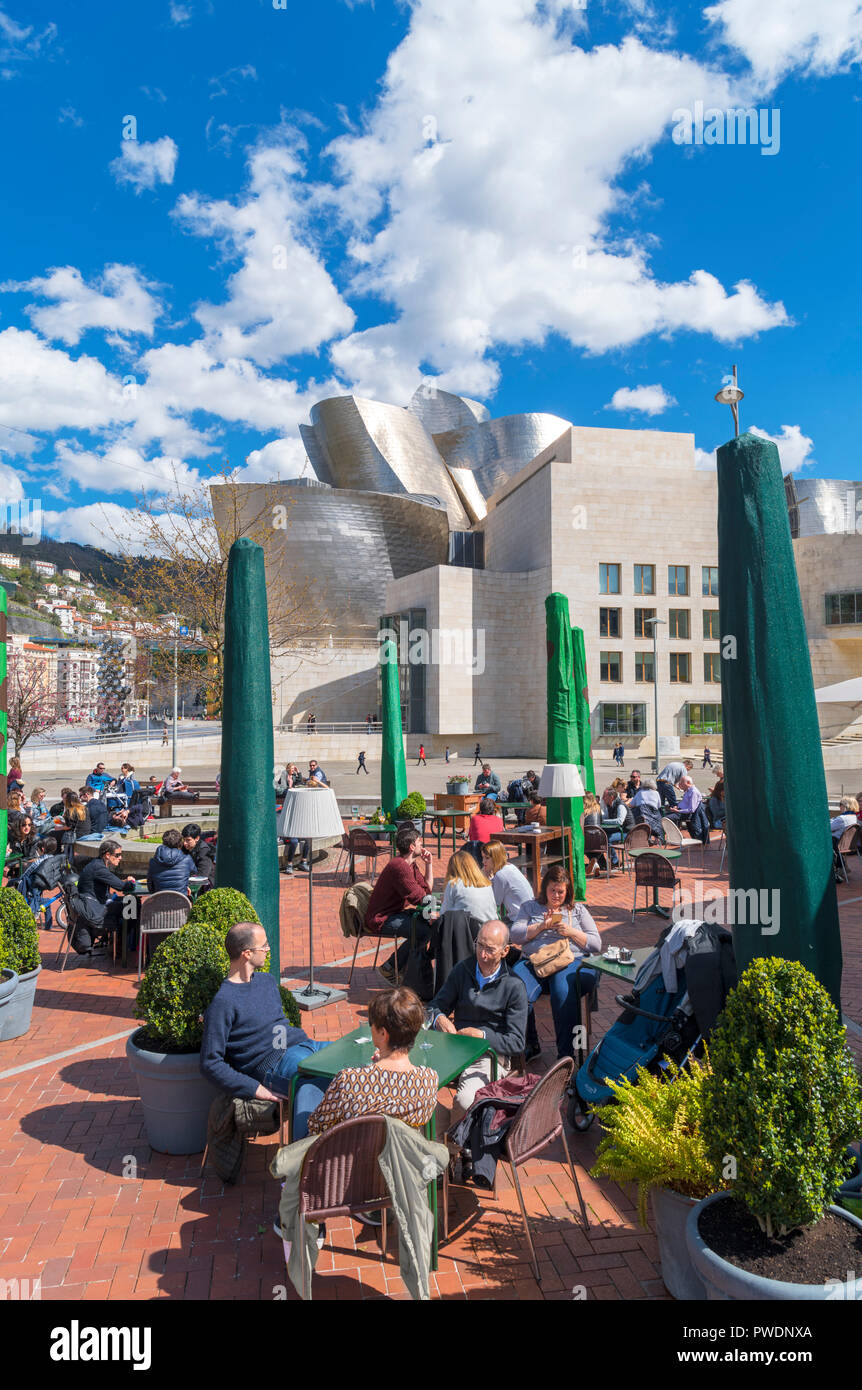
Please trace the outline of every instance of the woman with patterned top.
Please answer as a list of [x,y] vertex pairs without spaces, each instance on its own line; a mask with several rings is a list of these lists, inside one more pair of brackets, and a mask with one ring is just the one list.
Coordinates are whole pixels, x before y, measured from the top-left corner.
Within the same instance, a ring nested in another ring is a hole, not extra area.
[[368,1114],[384,1114],[402,1120],[413,1128],[421,1128],[433,1117],[440,1081],[432,1068],[413,1065],[408,1056],[426,1016],[424,1006],[412,990],[403,986],[382,991],[369,1004],[369,1022],[375,1049],[370,1065],[342,1069],[331,1082],[321,1102],[308,1119],[309,1134],[320,1133],[345,1120]]

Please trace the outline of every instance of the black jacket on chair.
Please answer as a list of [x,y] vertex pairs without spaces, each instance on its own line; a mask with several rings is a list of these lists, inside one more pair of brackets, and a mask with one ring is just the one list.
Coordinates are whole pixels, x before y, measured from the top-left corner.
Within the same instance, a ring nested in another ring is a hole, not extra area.
[[443,914],[433,928],[431,948],[434,959],[434,994],[439,993],[455,965],[463,959],[475,960],[475,945],[482,923],[461,909]]

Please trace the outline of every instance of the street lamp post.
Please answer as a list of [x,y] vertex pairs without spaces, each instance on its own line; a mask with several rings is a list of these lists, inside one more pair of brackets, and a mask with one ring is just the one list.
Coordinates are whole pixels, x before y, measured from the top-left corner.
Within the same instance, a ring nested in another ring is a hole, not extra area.
[[666,625],[666,621],[657,617],[652,619],[645,619],[643,624],[652,626],[654,666],[654,722],[655,744],[655,772],[659,772],[659,713],[658,680],[657,639],[657,625],[662,624]]
[[178,738],[177,725],[178,703],[178,644],[179,628],[178,619],[174,620],[174,673],[173,706],[172,747],[172,764],[175,768],[178,764],[178,750],[177,746]]

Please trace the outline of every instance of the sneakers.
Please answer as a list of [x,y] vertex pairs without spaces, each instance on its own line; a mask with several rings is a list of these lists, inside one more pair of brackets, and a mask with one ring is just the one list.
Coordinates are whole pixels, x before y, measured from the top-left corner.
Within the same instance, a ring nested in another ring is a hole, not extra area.
[[391,962],[385,962],[378,966],[378,972],[389,985],[395,985],[395,969]]
[[284,874],[288,876],[294,876],[294,870],[292,864],[286,864],[283,870]]
[[297,867],[299,871],[304,872],[308,872],[310,868],[309,862],[306,860],[301,860]]

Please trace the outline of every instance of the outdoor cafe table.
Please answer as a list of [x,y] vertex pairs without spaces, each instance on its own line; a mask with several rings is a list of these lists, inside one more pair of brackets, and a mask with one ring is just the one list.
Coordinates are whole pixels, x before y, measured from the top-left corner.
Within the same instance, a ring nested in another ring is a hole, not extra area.
[[431,827],[436,830],[438,845],[438,857],[442,857],[442,836],[445,828],[443,822],[447,819],[451,821],[452,839],[452,850],[454,854],[457,850],[456,835],[456,821],[464,819],[464,812],[456,810],[434,810],[423,813],[423,840],[425,822],[436,822],[436,827]]
[[[654,947],[641,947],[632,950],[632,961],[624,962],[608,960],[603,953],[585,957],[579,962],[578,973],[583,969],[590,969],[628,983],[633,981],[645,959],[653,953]],[[580,1057],[578,1065],[582,1064],[590,1050],[591,1012],[588,1006],[588,997],[581,993],[581,1016],[585,1031],[584,1036],[586,1040],[585,1054]]]
[[[497,1053],[482,1039],[430,1029],[421,1031],[409,1056],[413,1065],[429,1067],[437,1073],[440,1089],[450,1086],[469,1066],[486,1054],[490,1055],[492,1082],[497,1079]],[[289,1141],[292,1136],[293,1109],[296,1086],[302,1078],[309,1077],[332,1079],[344,1068],[369,1065],[374,1049],[369,1027],[365,1025],[357,1028],[302,1061],[291,1083],[288,1111]],[[437,1188],[435,1180],[429,1184],[429,1204],[433,1217],[432,1271],[437,1269],[438,1253]],[[436,1112],[424,1127],[423,1132],[429,1140],[436,1140]]]
[[[628,850],[631,859],[636,859],[643,855],[650,854],[657,855],[669,861],[678,860],[681,856],[681,851],[677,849],[662,848],[657,846]],[[653,903],[645,907],[635,907],[633,912],[648,912],[655,913],[663,917],[669,918],[672,910],[663,908],[659,905],[658,896],[658,889],[656,885],[653,894]]]
[[[380,833],[388,836],[390,843],[390,850],[393,857],[395,852],[395,837],[399,827],[393,824],[383,823],[374,824],[369,822],[356,822],[348,827],[348,836],[353,829],[364,829],[374,840]],[[349,858],[349,879],[351,883],[355,882],[355,856],[352,846]]]
[[[542,847],[552,840],[561,838],[565,833],[568,846],[568,865],[573,863],[572,851],[571,828],[545,826],[538,833],[520,827],[491,833],[490,840],[513,845],[528,844],[532,846],[531,866],[534,878],[534,887],[537,894],[541,883]],[[528,855],[513,862],[531,862]]]
[[[504,801],[498,800],[495,806],[505,813],[508,809],[513,809],[517,811],[525,811],[529,809],[530,803],[525,801],[524,802],[514,801]],[[506,818],[504,813],[503,817],[504,827]]]

